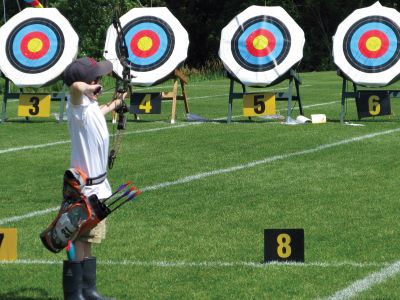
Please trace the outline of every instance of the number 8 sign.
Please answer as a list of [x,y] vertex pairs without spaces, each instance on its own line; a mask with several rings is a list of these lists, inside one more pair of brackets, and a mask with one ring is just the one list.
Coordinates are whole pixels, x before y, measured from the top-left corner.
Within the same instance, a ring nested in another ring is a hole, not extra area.
[[289,261],[300,262],[304,262],[304,229],[264,229],[264,263],[275,261],[279,261],[284,262]]

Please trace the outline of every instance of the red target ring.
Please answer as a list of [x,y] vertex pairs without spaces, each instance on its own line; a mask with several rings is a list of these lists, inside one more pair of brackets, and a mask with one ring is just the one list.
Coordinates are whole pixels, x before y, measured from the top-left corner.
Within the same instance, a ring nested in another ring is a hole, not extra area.
[[369,30],[362,35],[360,39],[358,44],[360,52],[365,56],[369,58],[378,58],[384,55],[388,51],[390,42],[386,34],[379,30]]
[[26,58],[31,59],[38,59],[44,56],[48,51],[50,47],[50,43],[49,39],[44,33],[40,32],[29,32],[21,41],[20,48],[21,52]]
[[269,55],[274,49],[276,44],[276,40],[273,34],[269,31],[261,28],[256,30],[250,34],[248,38],[246,40],[246,47],[250,54],[257,57],[263,57]]
[[133,54],[141,58],[146,58],[151,56],[155,54],[159,50],[160,44],[160,39],[158,35],[154,31],[150,30],[142,30],[133,36],[130,45],[130,47]]

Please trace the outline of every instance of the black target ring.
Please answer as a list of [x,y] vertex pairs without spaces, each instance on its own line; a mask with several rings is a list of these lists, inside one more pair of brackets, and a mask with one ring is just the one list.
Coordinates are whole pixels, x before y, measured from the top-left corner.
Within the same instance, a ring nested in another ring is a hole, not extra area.
[[[154,16],[144,16],[135,19],[128,23],[123,27],[122,31],[128,50],[129,55],[128,60],[133,71],[140,72],[148,72],[157,69],[166,63],[170,58],[173,52],[175,45],[175,40],[174,33],[168,23]],[[121,54],[117,40],[115,45],[118,58],[120,58]]]
[[[63,33],[59,26],[52,21],[44,18],[33,18],[21,23],[13,29],[7,39],[6,44],[7,50],[6,55],[11,65],[16,69],[22,72],[30,74],[40,73],[50,69],[59,61],[64,51],[65,41]],[[23,46],[20,42],[29,39],[28,35],[32,35],[35,40],[45,39],[48,41],[42,41],[42,47],[47,46],[46,51],[43,51],[35,57],[31,57],[22,51]]]
[[[232,54],[237,63],[242,67],[252,72],[262,72],[271,70],[284,61],[286,57],[287,57],[291,47],[291,36],[289,30],[281,21],[274,17],[270,16],[260,15],[252,18],[243,23],[234,34],[231,43]],[[245,48],[244,41],[248,39],[253,31],[264,29],[271,34],[270,36],[275,39],[275,44],[274,49],[261,54],[257,57],[253,56],[251,51]]]
[[[377,73],[385,71],[394,66],[400,60],[400,29],[391,19],[381,16],[368,16],[356,22],[345,35],[343,41],[343,52],[346,59],[352,67],[359,71],[366,73]],[[380,40],[380,47],[384,50],[376,55],[371,55],[381,49],[368,52],[367,50],[363,50],[364,46],[361,40],[364,36],[370,34],[373,39],[374,38]],[[377,31],[377,24],[380,29]]]

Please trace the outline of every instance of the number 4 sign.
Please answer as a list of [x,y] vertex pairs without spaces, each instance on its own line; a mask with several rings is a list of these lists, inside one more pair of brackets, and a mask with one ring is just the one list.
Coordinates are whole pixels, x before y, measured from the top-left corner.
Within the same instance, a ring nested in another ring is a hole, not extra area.
[[304,262],[304,229],[264,229],[264,263],[275,261],[285,262],[288,261],[300,262]]

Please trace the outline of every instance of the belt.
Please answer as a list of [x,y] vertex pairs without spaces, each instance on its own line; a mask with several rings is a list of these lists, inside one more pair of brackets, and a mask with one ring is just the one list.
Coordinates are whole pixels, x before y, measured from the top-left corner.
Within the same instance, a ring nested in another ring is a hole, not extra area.
[[103,182],[107,177],[107,173],[103,173],[105,174],[102,174],[96,177],[88,178],[86,180],[86,186],[90,186],[99,184]]

